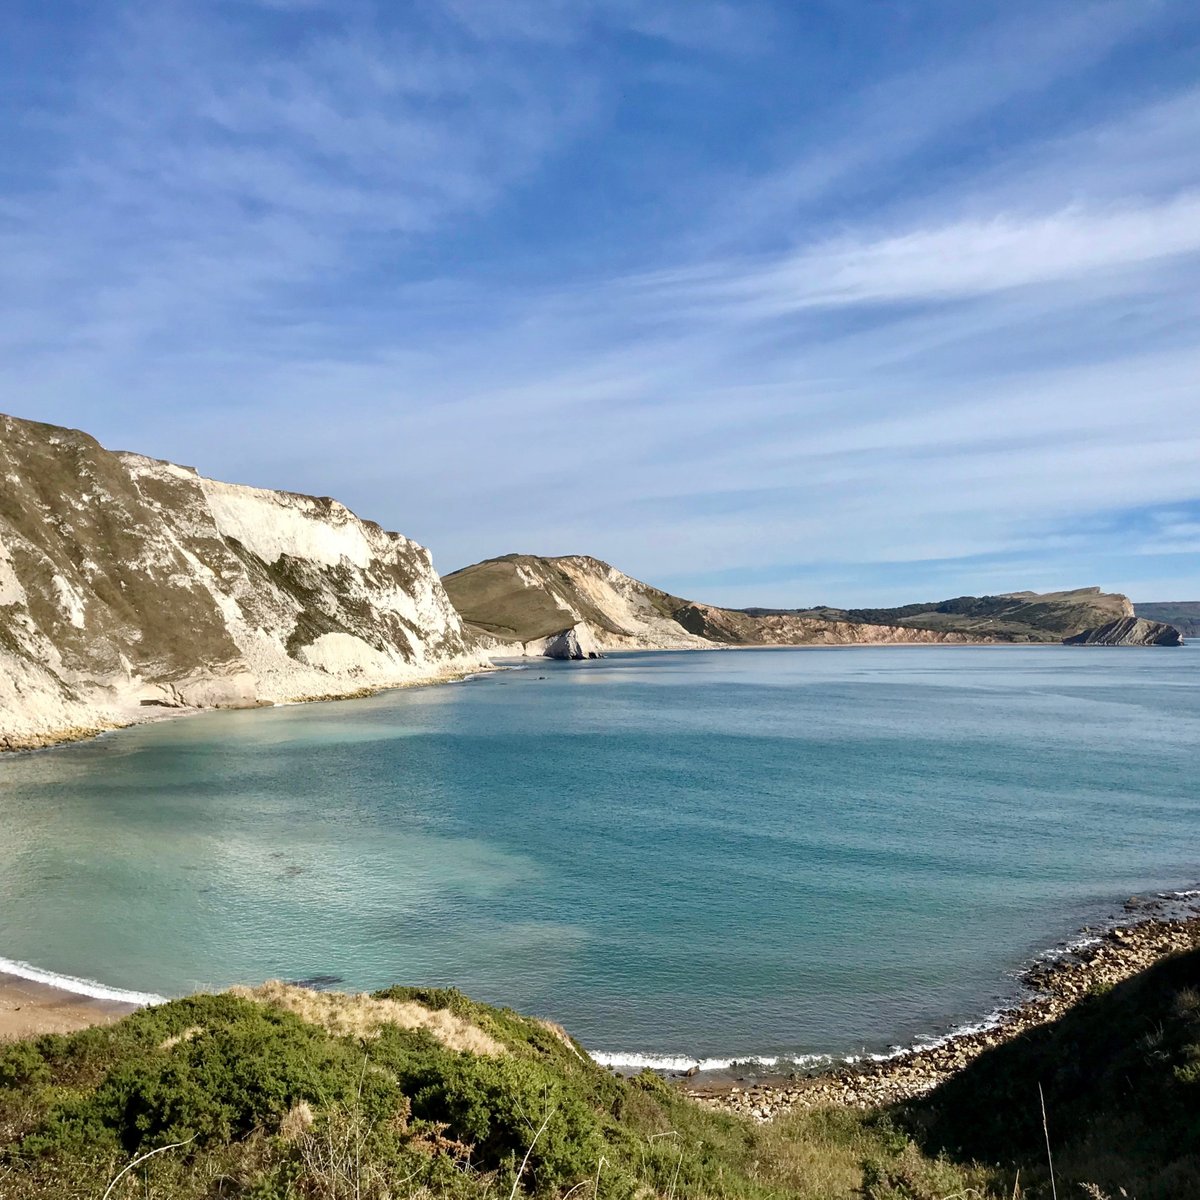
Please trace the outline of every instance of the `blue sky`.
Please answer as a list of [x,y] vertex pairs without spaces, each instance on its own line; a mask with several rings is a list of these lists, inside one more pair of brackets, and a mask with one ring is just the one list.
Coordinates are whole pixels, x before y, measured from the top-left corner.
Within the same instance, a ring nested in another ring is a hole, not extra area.
[[429,545],[443,571],[504,551],[594,554],[676,592],[725,604],[897,603],[956,594],[1100,584],[1145,599],[1200,598],[1200,9],[1175,0],[856,0],[410,0],[226,0],[148,4],[7,1],[0,19],[0,409],[89,430],[107,445],[183,461],[219,478],[328,495]]

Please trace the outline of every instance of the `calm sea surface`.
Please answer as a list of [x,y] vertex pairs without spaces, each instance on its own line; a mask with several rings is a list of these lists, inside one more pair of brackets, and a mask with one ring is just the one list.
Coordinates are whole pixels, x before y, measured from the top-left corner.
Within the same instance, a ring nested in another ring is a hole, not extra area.
[[77,746],[0,760],[0,955],[54,972],[166,995],[267,977],[334,976],[355,989],[404,982],[459,985],[479,998],[558,1018],[595,1051],[714,1058],[859,1052],[942,1032],[1014,993],[1012,974],[1031,954],[1114,912],[1128,894],[1194,887],[1200,879],[1200,645],[1177,650],[897,647],[623,655],[585,664],[544,663],[451,686],[409,690],[368,700],[206,716],[143,727]]

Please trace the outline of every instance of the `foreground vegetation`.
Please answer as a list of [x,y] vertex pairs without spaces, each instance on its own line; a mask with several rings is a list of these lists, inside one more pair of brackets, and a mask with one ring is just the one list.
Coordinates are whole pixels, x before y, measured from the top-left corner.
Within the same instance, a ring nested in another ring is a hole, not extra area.
[[1171,956],[1115,987],[1096,990],[1053,1023],[1028,1030],[1020,1037],[981,1056],[904,1115],[908,1129],[930,1153],[948,1154],[958,1160],[972,1157],[1017,1168],[1032,1194],[1050,1194],[1046,1141],[1050,1142],[1059,1195],[1133,1197],[1137,1200],[1197,1200],[1200,1196],[1200,950]]
[[625,1081],[596,1066],[564,1032],[548,1023],[475,1003],[456,991],[393,989],[368,997],[330,996],[277,985],[247,993],[196,996],[137,1013],[114,1025],[0,1048],[0,1195],[7,1200],[90,1197],[382,1200],[389,1197],[659,1197],[941,1199],[1051,1195],[1038,1086],[1043,1085],[1060,1195],[1106,1194],[1161,1200],[1200,1195],[1200,953],[1176,958],[1080,1006],[1060,1021],[985,1056],[922,1103],[884,1114],[829,1110],[796,1114],[763,1127],[699,1107],[651,1074]]

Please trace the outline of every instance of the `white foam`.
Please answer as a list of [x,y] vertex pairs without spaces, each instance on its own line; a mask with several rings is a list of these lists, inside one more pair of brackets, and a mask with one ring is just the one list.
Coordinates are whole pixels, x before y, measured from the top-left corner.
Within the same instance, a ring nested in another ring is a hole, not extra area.
[[686,1071],[695,1068],[701,1071],[722,1071],[736,1067],[757,1068],[762,1070],[805,1069],[829,1064],[834,1060],[828,1055],[803,1054],[772,1056],[744,1055],[727,1058],[700,1058],[675,1055],[617,1051],[613,1052],[590,1052],[590,1057],[601,1066],[674,1072]]
[[696,1068],[700,1071],[726,1071],[736,1067],[756,1071],[776,1071],[809,1070],[841,1064],[852,1065],[867,1062],[881,1063],[913,1053],[937,1049],[963,1037],[988,1031],[1000,1025],[1008,1012],[1021,1002],[1013,1001],[1011,1005],[996,1008],[981,1019],[959,1025],[942,1035],[918,1035],[911,1044],[893,1046],[883,1052],[867,1052],[838,1056],[826,1054],[800,1053],[788,1055],[743,1055],[726,1058],[703,1058],[636,1052],[595,1052],[590,1055],[596,1063],[602,1066],[630,1069],[648,1069],[667,1072],[681,1072]]
[[140,1005],[153,1005],[167,1002],[167,997],[155,993],[141,992],[111,987],[95,981],[51,972],[22,961],[0,958],[0,973],[12,975],[82,996]]

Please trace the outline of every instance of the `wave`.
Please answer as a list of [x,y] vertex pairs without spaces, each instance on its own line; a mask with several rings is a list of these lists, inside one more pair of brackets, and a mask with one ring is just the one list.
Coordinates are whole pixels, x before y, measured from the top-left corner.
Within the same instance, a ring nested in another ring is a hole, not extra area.
[[850,1054],[743,1055],[725,1058],[703,1058],[635,1052],[598,1052],[590,1055],[601,1066],[680,1073],[696,1067],[699,1071],[727,1071],[734,1068],[775,1072],[811,1070],[840,1064],[853,1065],[866,1062],[885,1062],[913,1053],[939,1049],[960,1039],[996,1029],[1033,994],[1023,977],[1030,966],[1062,959],[1102,943],[1110,929],[1134,925],[1150,917],[1195,916],[1200,908],[1200,887],[1149,893],[1154,899],[1145,907],[1086,929],[1070,939],[1037,953],[1020,968],[1011,972],[1020,982],[1015,994],[982,1017],[960,1023],[943,1033],[918,1034],[909,1044],[891,1046],[888,1050]]
[[988,1031],[1001,1023],[1007,1013],[1021,1002],[1015,999],[1011,1004],[994,1009],[983,1018],[961,1024],[942,1034],[918,1035],[910,1044],[893,1046],[884,1051],[855,1053],[842,1055],[823,1053],[744,1054],[728,1057],[698,1057],[640,1052],[591,1052],[590,1057],[601,1066],[631,1069],[648,1069],[665,1072],[681,1072],[696,1068],[699,1072],[726,1071],[736,1068],[781,1073],[787,1071],[809,1071],[841,1064],[852,1065],[865,1062],[884,1062],[915,1052],[937,1049],[962,1037]]
[[141,1005],[165,1004],[168,998],[162,995],[112,987],[93,980],[55,973],[18,960],[10,960],[0,956],[0,973],[14,976],[69,992],[76,995],[105,1000]]
[[[663,1072],[716,1072],[737,1069],[771,1072],[810,1071],[839,1064],[851,1065],[868,1061],[883,1062],[912,1053],[937,1049],[961,1038],[994,1029],[1029,998],[1029,988],[1023,984],[1017,994],[981,1018],[959,1024],[945,1033],[919,1035],[907,1045],[894,1045],[883,1051],[839,1055],[824,1053],[742,1054],[725,1057],[703,1057],[635,1051],[590,1051],[590,1057],[601,1066],[633,1070],[648,1069]],[[1064,957],[1103,942],[1105,933],[1113,928],[1137,924],[1146,917],[1180,912],[1194,917],[1200,909],[1200,887],[1150,893],[1161,907],[1109,920],[1080,932],[1076,937],[1035,954],[1026,966]],[[168,1002],[169,996],[112,987],[96,981],[52,972],[22,961],[0,957],[0,973],[36,982],[80,996],[139,1005],[153,1005]],[[525,670],[530,668],[520,666],[508,669]],[[1012,973],[1020,978],[1024,969]],[[1171,904],[1182,906],[1172,911]]]
[[618,1051],[614,1052],[589,1052],[592,1059],[601,1066],[671,1072],[681,1072],[695,1068],[703,1072],[729,1070],[735,1068],[755,1068],[778,1071],[787,1070],[804,1070],[829,1065],[835,1061],[832,1056],[821,1054],[778,1055],[774,1056],[742,1055],[728,1058],[699,1058],[676,1055]]

